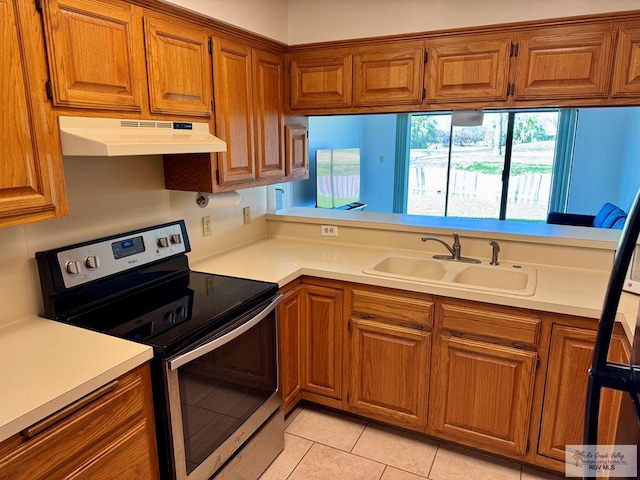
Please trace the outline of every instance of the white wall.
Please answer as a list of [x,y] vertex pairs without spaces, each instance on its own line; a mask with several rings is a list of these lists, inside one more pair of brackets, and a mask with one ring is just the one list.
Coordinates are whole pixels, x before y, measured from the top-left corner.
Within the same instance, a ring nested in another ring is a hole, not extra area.
[[288,0],[288,44],[295,44],[418,32],[501,23],[639,9],[640,3],[636,0],[540,0],[515,2],[510,0],[329,0]]
[[183,8],[197,12],[216,19],[282,42],[287,43],[288,37],[287,26],[288,12],[287,14],[288,0],[163,0],[167,3],[174,4]]
[[[190,259],[200,257],[231,248],[266,236],[266,187],[241,191],[242,201],[238,207],[200,209],[195,202],[195,192],[170,192],[164,189],[164,180],[162,158],[158,156],[137,157],[95,158],[67,157],[64,162],[70,211],[70,215],[65,218],[0,229],[0,326],[41,312],[40,288],[34,256],[35,252],[179,219],[185,219],[193,250]],[[213,236],[201,237],[201,215],[212,215]],[[242,223],[242,206],[251,206],[253,220],[248,226]]]

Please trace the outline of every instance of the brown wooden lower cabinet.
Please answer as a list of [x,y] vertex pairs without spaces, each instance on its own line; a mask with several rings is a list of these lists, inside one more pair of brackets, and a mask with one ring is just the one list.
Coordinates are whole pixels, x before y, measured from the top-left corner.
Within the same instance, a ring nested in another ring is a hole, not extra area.
[[[595,331],[563,325],[554,325],[552,330],[549,359],[543,405],[538,451],[538,455],[565,462],[565,445],[578,445],[583,443],[585,407],[588,379],[587,372],[591,365],[596,335]],[[604,389],[601,401],[598,444],[614,444],[622,392]],[[626,361],[622,335],[618,334],[613,337],[609,354],[609,361],[622,362]]]
[[432,374],[432,385],[429,409],[430,431],[440,437],[497,453],[525,454],[527,445],[537,353],[503,346],[443,335],[439,338],[434,347]]
[[[282,291],[286,295],[280,309],[281,387],[287,412],[301,399],[328,406],[474,448],[563,473],[565,445],[582,443],[583,425],[587,380],[596,334],[597,321],[569,316],[542,314],[538,311],[433,296],[418,293],[306,277]],[[602,400],[599,444],[615,444],[621,393],[606,391]],[[624,333],[614,333],[610,361],[628,362],[629,348]]]
[[0,478],[16,480],[88,479],[121,480],[158,479],[158,465],[149,369],[148,365],[143,365],[84,398],[10,438],[0,444]]
[[375,321],[355,319],[351,321],[350,361],[351,365],[348,406],[351,411],[395,424],[421,430],[426,427],[427,412],[429,359],[431,347],[431,333],[423,331]]

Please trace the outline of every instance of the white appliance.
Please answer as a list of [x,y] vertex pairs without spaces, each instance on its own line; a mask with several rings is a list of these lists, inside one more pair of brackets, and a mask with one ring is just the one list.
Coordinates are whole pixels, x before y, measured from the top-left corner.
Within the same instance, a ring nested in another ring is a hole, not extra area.
[[634,293],[640,295],[640,243],[636,244],[636,245],[632,255],[631,261],[628,268],[624,283],[622,289],[628,292]]
[[187,122],[79,117],[58,116],[58,119],[63,156],[117,156],[225,152],[227,148],[225,142],[210,133],[208,122]]

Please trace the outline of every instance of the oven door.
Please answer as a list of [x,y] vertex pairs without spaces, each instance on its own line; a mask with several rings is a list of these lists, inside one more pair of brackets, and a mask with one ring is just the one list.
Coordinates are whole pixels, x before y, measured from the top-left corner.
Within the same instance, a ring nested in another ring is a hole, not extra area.
[[210,478],[281,405],[278,381],[277,354],[277,307],[283,296],[279,294],[232,322],[226,330],[200,342],[192,348],[164,361],[164,369],[166,381],[175,478],[193,480]]

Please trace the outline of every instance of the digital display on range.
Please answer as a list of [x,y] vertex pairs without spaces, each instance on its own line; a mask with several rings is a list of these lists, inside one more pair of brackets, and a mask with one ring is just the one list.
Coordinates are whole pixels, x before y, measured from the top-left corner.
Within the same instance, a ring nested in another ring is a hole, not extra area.
[[142,236],[132,238],[128,239],[119,241],[112,243],[112,248],[114,259],[118,259],[129,256],[137,254],[145,251],[144,243]]

